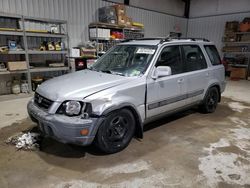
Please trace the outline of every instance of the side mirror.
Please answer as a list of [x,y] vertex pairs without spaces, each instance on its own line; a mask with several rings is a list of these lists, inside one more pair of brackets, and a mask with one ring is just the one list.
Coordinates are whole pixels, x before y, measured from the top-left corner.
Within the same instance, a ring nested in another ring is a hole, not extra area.
[[159,66],[157,67],[156,67],[153,73],[152,78],[155,79],[162,77],[169,76],[172,74],[171,71],[171,67],[167,66]]

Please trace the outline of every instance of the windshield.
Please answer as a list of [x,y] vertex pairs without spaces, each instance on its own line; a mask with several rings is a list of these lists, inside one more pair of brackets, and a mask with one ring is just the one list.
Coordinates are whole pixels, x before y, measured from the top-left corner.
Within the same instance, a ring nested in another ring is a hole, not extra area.
[[138,76],[144,73],[149,65],[156,50],[156,46],[128,45],[119,45],[117,46],[116,46],[112,49],[95,63],[94,63],[90,69],[111,74],[115,74],[123,76],[131,77],[134,76]]

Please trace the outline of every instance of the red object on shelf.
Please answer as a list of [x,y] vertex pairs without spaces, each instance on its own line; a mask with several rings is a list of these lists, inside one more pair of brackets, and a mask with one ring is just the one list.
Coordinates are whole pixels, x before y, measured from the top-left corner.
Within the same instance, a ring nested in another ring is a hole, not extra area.
[[87,59],[83,58],[76,58],[75,61],[75,67],[76,71],[86,69],[87,67]]

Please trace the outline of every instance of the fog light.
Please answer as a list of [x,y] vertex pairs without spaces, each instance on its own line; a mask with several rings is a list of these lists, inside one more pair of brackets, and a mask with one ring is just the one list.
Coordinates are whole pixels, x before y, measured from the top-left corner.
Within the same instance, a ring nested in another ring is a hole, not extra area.
[[84,136],[88,135],[89,131],[88,129],[82,129],[80,132],[81,135]]

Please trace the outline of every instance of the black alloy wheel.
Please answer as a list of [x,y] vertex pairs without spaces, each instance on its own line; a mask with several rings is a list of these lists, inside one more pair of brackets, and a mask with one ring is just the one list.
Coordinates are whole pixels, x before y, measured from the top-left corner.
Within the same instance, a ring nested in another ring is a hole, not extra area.
[[109,114],[99,128],[99,129],[96,136],[95,141],[96,146],[102,151],[106,153],[115,153],[120,151],[127,147],[134,135],[135,129],[135,120],[133,115],[132,112],[127,109],[120,109],[122,110],[112,112]]
[[217,105],[219,101],[219,92],[217,88],[213,87],[209,89],[204,101],[204,102],[201,107],[201,108],[204,113],[213,113],[216,109]]

